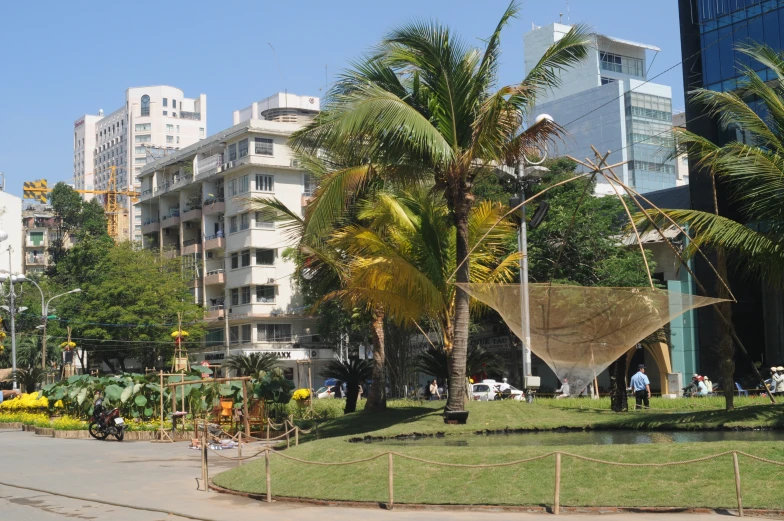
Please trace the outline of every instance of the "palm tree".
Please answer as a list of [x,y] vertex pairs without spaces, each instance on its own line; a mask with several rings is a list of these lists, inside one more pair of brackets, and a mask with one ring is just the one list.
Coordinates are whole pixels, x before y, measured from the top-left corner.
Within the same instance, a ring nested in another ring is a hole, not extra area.
[[17,381],[22,385],[27,393],[35,392],[37,385],[43,381],[46,375],[45,370],[37,366],[33,366],[26,369],[17,369],[16,374]]
[[[522,132],[520,122],[528,115],[538,93],[559,84],[558,72],[582,60],[586,55],[587,33],[583,27],[575,27],[551,47],[520,83],[496,89],[501,31],[519,10],[514,1],[506,10],[482,52],[467,45],[446,27],[436,23],[413,22],[391,32],[381,43],[377,52],[358,63],[340,79],[329,94],[324,109],[312,123],[294,134],[290,142],[295,150],[316,154],[321,150],[363,158],[362,166],[346,173],[339,179],[342,186],[361,186],[373,176],[397,180],[430,179],[448,205],[456,246],[456,283],[468,283],[470,279],[468,262],[469,246],[468,217],[474,202],[472,183],[477,175],[496,165],[517,163],[523,150],[542,145],[559,132],[558,126],[546,121]],[[469,294],[457,288],[453,316],[444,346],[450,356],[450,369],[448,410],[462,410],[464,406],[464,386],[469,324]],[[337,214],[355,194],[335,189],[322,211],[326,214]]]
[[329,361],[320,374],[326,378],[333,378],[338,381],[338,386],[342,383],[346,383],[346,405],[344,409],[344,413],[348,414],[356,411],[356,407],[359,391],[359,386],[373,376],[373,364],[370,360],[354,359],[343,361],[334,359]]
[[[694,235],[686,255],[694,255],[699,247],[712,248],[716,253],[717,271],[725,279],[727,260],[743,273],[770,287],[784,289],[784,219],[781,212],[781,193],[784,188],[784,93],[781,86],[784,81],[784,55],[764,45],[739,46],[739,51],[772,71],[778,77],[776,82],[767,82],[748,66],[740,67],[745,76],[738,92],[718,92],[702,89],[692,92],[692,99],[705,106],[707,115],[718,118],[722,127],[742,131],[743,139],[731,141],[722,146],[682,129],[676,129],[680,150],[688,153],[693,165],[711,175],[713,182],[714,212],[690,210],[670,210],[666,213],[677,222],[688,225]],[[734,349],[729,322],[730,306],[722,303],[724,335],[718,347],[727,410],[733,409],[734,371]],[[716,183],[724,185],[741,219],[735,220],[719,215]],[[748,98],[759,100],[762,110],[756,109],[747,103]],[[717,295],[727,297],[726,288],[717,283]]]
[[261,373],[265,373],[279,365],[279,361],[276,355],[272,353],[251,353],[247,355],[241,354],[230,355],[223,364],[223,368],[236,371],[237,376],[250,376],[258,380]]
[[[408,189],[392,189],[377,193],[373,200],[359,203],[358,224],[349,225],[335,232],[332,244],[349,257],[346,266],[346,279],[342,289],[326,295],[324,299],[337,298],[354,306],[375,306],[381,301],[387,317],[396,323],[420,327],[418,322],[426,320],[440,335],[445,361],[456,304],[456,286],[449,283],[449,276],[455,270],[457,251],[453,224],[443,197],[424,184]],[[515,231],[513,222],[501,218],[507,210],[503,205],[487,201],[472,208],[468,216],[469,246],[473,251],[468,263],[471,271],[471,283],[509,282],[515,277],[519,253],[509,253],[509,247]],[[468,350],[467,367],[473,372],[475,368],[471,359],[475,351]],[[449,372],[437,375],[448,381],[452,376]]]

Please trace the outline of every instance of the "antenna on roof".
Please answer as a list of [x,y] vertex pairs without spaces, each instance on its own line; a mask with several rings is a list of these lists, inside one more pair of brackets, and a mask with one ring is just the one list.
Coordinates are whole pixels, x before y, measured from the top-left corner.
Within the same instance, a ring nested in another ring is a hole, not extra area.
[[562,24],[563,15],[562,11],[560,14],[559,12],[559,24]]
[[285,85],[284,75],[283,75],[281,67],[277,56],[276,51],[272,44],[268,42],[269,47],[272,49],[274,59],[275,59],[279,73],[281,81]]
[[567,14],[567,24],[571,25],[570,18],[570,11],[569,0],[566,0]]

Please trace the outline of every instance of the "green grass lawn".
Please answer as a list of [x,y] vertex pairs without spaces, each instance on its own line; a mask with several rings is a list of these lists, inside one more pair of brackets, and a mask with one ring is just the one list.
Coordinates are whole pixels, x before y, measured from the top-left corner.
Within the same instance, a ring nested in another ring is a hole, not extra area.
[[[534,405],[517,402],[470,402],[468,425],[444,425],[441,412],[444,402],[392,402],[388,412],[377,416],[359,412],[324,422],[316,433],[300,439],[305,442],[284,453],[308,461],[341,462],[365,458],[390,451],[433,461],[468,464],[509,462],[558,450],[615,462],[659,463],[692,459],[731,450],[740,450],[778,461],[784,461],[784,442],[729,442],[594,446],[471,446],[393,446],[376,443],[348,443],[349,438],[429,434],[475,436],[475,432],[511,429],[543,430],[561,428],[668,430],[734,427],[784,428],[784,405],[748,405],[728,413],[717,409],[679,410],[654,409],[617,415],[611,411],[570,408],[553,400],[540,400]],[[653,506],[735,508],[733,468],[730,456],[690,465],[661,468],[610,467],[564,456],[562,474],[562,506]],[[395,457],[395,501],[399,503],[525,505],[551,505],[553,500],[554,457],[514,466],[486,469],[447,468]],[[272,455],[272,495],[295,497],[378,502],[387,500],[387,457],[356,465],[326,467],[298,463]],[[784,509],[781,485],[784,481],[784,468],[740,458],[745,507]],[[213,481],[220,486],[261,495],[266,491],[264,460],[251,462],[216,476]]]
[[[560,400],[540,399],[534,404],[512,401],[486,402],[468,402],[469,420],[466,425],[444,425],[442,416],[443,402],[427,402],[393,401],[383,415],[371,415],[360,412],[342,416],[325,422],[308,439],[348,436],[390,437],[413,434],[460,434],[509,429],[514,430],[548,430],[560,428],[591,429],[630,429],[661,430],[735,428],[784,428],[784,405],[773,405],[758,401],[748,401],[759,405],[746,405],[728,413],[721,408],[687,409],[699,400],[660,400],[664,402],[682,402],[684,406],[675,410],[662,408],[624,413],[614,413],[607,408],[603,410],[568,408]],[[601,400],[573,400],[587,406],[600,405]]]

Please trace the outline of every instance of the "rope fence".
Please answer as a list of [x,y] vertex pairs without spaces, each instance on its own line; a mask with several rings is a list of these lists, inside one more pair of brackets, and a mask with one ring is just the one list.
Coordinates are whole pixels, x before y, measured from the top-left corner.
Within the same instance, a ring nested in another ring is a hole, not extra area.
[[[386,457],[388,470],[388,496],[387,509],[392,509],[394,505],[394,458],[417,462],[430,466],[473,469],[483,469],[513,466],[554,457],[555,477],[552,513],[556,515],[560,514],[560,502],[562,474],[562,459],[566,457],[593,463],[617,467],[661,468],[701,463],[710,460],[731,456],[735,485],[739,518],[744,516],[738,455],[763,463],[784,467],[784,462],[768,459],[737,450],[727,451],[703,457],[680,461],[657,463],[628,463],[602,460],[563,451],[555,451],[533,457],[500,463],[488,464],[465,464],[440,462],[391,451],[360,459],[341,462],[326,462],[305,460],[288,455],[271,447],[265,447],[250,456],[242,457],[241,453],[236,457],[226,456],[213,450],[214,453],[223,458],[240,462],[265,454],[266,502],[272,502],[270,458],[272,454],[284,459],[303,464],[326,467],[331,466],[347,466],[365,463]],[[204,491],[209,491],[209,482],[207,464],[207,445],[203,449],[203,477],[205,485]]]

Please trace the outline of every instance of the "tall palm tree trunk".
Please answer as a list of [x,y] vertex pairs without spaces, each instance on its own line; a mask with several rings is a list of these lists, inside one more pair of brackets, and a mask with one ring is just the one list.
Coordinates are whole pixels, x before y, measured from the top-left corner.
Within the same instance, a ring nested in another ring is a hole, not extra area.
[[[717,320],[717,328],[718,336],[716,346],[717,353],[719,357],[719,366],[722,387],[725,399],[725,410],[729,411],[734,409],[734,391],[735,347],[732,336],[731,307],[730,302],[722,302],[714,305],[714,309],[717,314],[722,314],[727,320]],[[717,248],[717,258],[716,267],[721,279],[727,280],[726,254],[723,248]],[[721,280],[716,280],[715,294],[720,298],[728,299],[729,295]]]
[[386,360],[385,351],[384,314],[383,310],[376,308],[373,312],[373,320],[371,326],[373,334],[373,368],[372,383],[368,395],[365,410],[372,411],[382,411],[386,409],[386,400],[384,370]]
[[[453,342],[448,359],[448,369],[449,373],[447,411],[460,411],[465,410],[465,386],[468,340],[470,314],[469,313],[469,296],[463,289],[458,287],[455,293],[455,314],[453,328]],[[468,236],[468,211],[470,204],[466,201],[467,197],[463,196],[458,199],[454,209],[456,230],[456,261],[459,267],[456,274],[456,283],[466,283],[470,281],[469,263],[467,259],[469,251]]]

